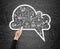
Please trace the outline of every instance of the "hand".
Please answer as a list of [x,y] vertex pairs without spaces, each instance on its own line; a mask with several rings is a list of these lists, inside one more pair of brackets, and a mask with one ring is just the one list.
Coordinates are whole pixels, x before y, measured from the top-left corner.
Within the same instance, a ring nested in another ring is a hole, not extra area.
[[16,30],[15,35],[14,40],[18,40],[22,33],[22,28],[24,27],[21,27],[17,32]]

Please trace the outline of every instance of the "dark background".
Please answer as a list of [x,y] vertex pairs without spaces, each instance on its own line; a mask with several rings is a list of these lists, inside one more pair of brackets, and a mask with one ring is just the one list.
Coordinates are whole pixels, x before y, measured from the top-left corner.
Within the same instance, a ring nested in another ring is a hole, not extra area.
[[17,44],[17,47],[15,48],[20,49],[59,49],[60,41],[59,37],[60,23],[60,9],[59,11],[60,7],[59,0],[0,0],[0,49],[10,49],[11,43],[12,43],[15,32],[16,31],[11,30],[9,27],[9,22],[12,20],[12,16],[11,16],[14,9],[19,5],[24,4],[28,4],[32,6],[37,10],[40,10],[44,13],[46,13],[50,15],[52,20],[51,23],[51,29],[47,31],[46,30],[44,34],[45,34],[46,41],[44,43],[43,41],[36,33],[35,31],[23,31],[23,33]]

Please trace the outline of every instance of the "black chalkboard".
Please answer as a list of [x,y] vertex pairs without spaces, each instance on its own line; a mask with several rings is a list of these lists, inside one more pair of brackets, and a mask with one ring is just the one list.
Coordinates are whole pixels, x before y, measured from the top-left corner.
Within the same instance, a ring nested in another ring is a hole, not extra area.
[[58,49],[59,45],[58,47],[59,43],[59,41],[60,41],[58,37],[59,35],[59,29],[60,25],[59,27],[60,21],[60,16],[59,12],[60,14],[59,7],[59,1],[55,0],[0,0],[0,49],[10,49],[11,43],[12,43],[15,32],[16,31],[11,30],[9,27],[9,23],[12,19],[12,13],[13,11],[18,5],[23,4],[28,4],[34,7],[37,11],[40,10],[44,13],[46,13],[50,15],[52,20],[51,23],[51,29],[47,31],[44,31],[45,33],[44,32],[45,36],[45,40],[47,41],[43,42],[43,41],[36,33],[36,32],[32,30],[33,31],[27,30],[29,31],[25,30],[25,32],[23,29],[23,33],[21,37],[18,41],[16,48],[17,49]]

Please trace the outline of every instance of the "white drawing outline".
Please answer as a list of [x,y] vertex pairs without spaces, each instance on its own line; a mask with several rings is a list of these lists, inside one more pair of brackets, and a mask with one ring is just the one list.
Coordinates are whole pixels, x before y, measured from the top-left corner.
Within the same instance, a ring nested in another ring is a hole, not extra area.
[[45,29],[42,29],[42,33],[43,37],[41,36],[37,30],[33,28],[25,29],[23,27],[23,30],[34,30],[41,38],[45,43],[45,41],[44,30],[49,30],[51,26],[50,27],[51,18],[48,14],[44,14],[40,11],[36,11],[33,7],[27,4],[23,4],[18,6],[14,9],[14,10],[12,14],[12,21],[10,21],[9,25],[10,29],[15,30],[20,30],[18,29],[14,29],[11,27],[11,23],[14,22],[14,14],[17,9],[22,6],[27,6],[33,9],[36,15],[37,15],[38,12],[42,13],[41,14],[41,18],[43,15],[47,15],[49,18],[49,23],[48,21],[49,28]]

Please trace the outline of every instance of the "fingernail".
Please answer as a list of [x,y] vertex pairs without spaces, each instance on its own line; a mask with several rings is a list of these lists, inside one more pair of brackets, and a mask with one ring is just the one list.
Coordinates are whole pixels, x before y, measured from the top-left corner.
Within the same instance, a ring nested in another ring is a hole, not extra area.
[[23,26],[20,26],[22,27],[19,29],[20,32],[23,28]]
[[23,26],[21,26],[21,31],[23,28]]

